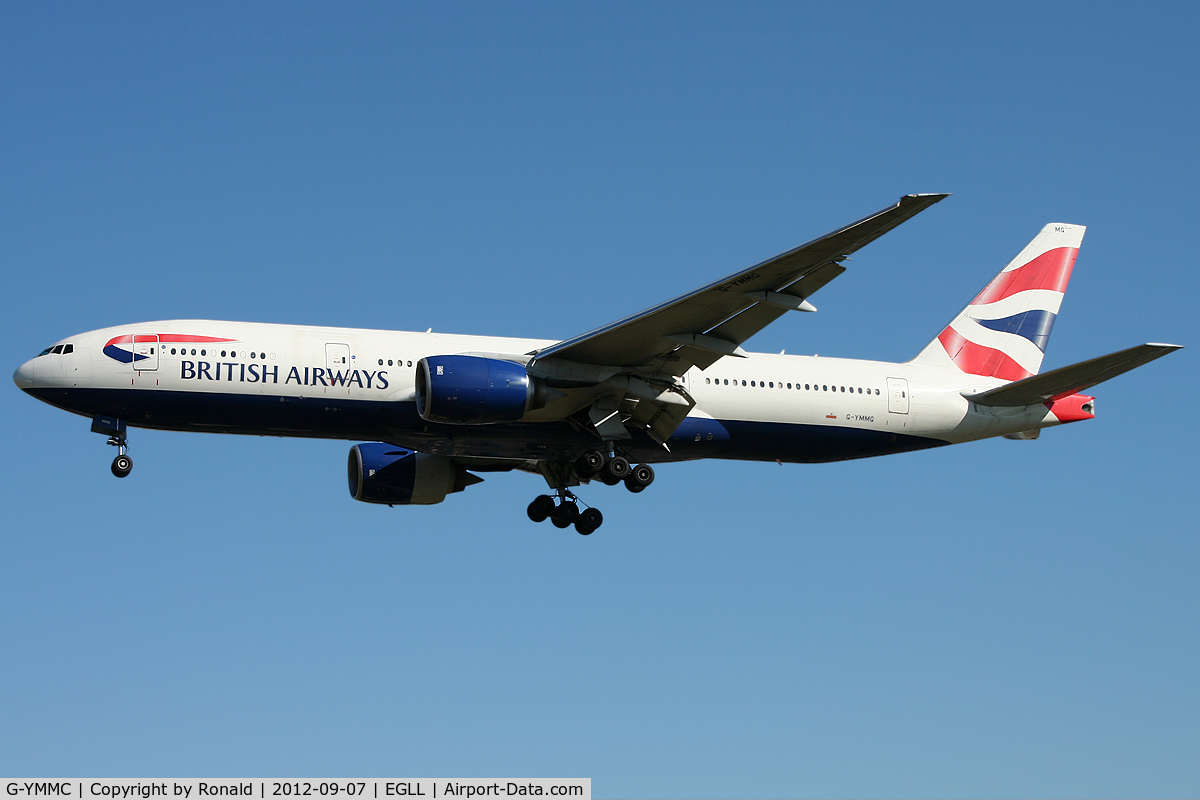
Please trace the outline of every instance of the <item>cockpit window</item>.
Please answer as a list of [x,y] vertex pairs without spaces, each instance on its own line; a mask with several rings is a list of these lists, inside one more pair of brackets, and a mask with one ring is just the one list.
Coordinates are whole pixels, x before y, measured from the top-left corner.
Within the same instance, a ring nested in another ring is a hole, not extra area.
[[60,344],[47,348],[38,354],[37,358],[43,356],[50,354],[69,354],[73,353],[73,344]]
[[50,354],[53,348],[51,347],[52,348],[47,348],[40,353],[39,352],[38,357],[44,356],[45,355]]
[[63,349],[63,345],[57,345],[52,348],[51,352],[55,354],[61,354]]
[[64,344],[62,352],[64,354],[73,354],[73,344]]

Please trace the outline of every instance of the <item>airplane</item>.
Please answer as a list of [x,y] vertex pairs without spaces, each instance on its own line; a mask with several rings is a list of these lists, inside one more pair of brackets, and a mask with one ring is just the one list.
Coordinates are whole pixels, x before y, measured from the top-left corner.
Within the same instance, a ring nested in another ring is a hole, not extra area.
[[561,341],[202,320],[155,321],[102,329],[64,338],[15,370],[14,381],[26,394],[92,420],[91,428],[119,449],[110,469],[117,477],[129,476],[128,428],[357,440],[348,457],[349,490],[354,500],[390,505],[435,504],[496,472],[518,470],[542,475],[550,490],[529,503],[527,516],[588,535],[601,526],[604,516],[571,490],[594,481],[642,492],[654,481],[656,464],[705,458],[810,463],[878,456],[994,437],[1036,439],[1043,428],[1094,418],[1094,398],[1080,392],[1180,348],[1152,342],[1040,374],[1044,352],[1085,231],[1084,225],[1050,223],[911,361],[900,363],[746,352],[741,345],[787,312],[814,313],[810,297],[843,272],[848,256],[949,195],[914,193],[895,204],[783,254],[593,331]]

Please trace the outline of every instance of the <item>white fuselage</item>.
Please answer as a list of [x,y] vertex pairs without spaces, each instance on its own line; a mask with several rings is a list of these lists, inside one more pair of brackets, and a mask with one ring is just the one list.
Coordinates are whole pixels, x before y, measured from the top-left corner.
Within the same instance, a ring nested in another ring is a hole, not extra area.
[[[20,387],[41,399],[79,414],[118,416],[134,427],[253,434],[380,440],[439,454],[502,458],[571,458],[595,440],[564,421],[546,423],[534,412],[518,423],[467,426],[429,423],[416,414],[415,366],[422,357],[462,353],[517,360],[554,342],[542,340],[197,320],[140,323],[84,333],[59,341],[57,349],[25,363],[13,378]],[[832,461],[1024,432],[1060,423],[1044,404],[1010,410],[975,406],[962,396],[1005,383],[935,366],[787,355],[751,354],[746,358],[723,358],[704,371],[692,368],[681,381],[696,405],[664,446],[645,439],[629,443],[637,458],[654,462],[706,457],[790,461]]]

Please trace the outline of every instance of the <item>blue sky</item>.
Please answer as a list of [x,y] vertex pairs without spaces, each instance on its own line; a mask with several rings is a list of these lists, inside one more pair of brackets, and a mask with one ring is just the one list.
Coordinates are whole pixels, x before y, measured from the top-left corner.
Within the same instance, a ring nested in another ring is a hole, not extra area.
[[[13,446],[0,475],[7,522],[0,549],[0,774],[50,776],[591,777],[596,797],[999,796],[1195,796],[1200,790],[1200,619],[1194,350],[1190,348],[1098,388],[1097,420],[1048,431],[1036,442],[993,441],[853,463],[808,466],[707,462],[664,467],[646,494],[586,487],[607,522],[590,538],[527,522],[523,508],[543,487],[530,475],[497,475],[436,507],[387,509],[352,502],[345,489],[345,443],[134,431],[134,475],[119,482],[107,470],[113,453],[86,423],[9,389],[0,395]],[[1090,226],[1044,365],[1049,369],[1150,340],[1196,345],[1197,12],[1191,4],[492,4],[6,4],[0,10],[0,263],[8,292],[0,323],[10,370],[60,337],[106,325],[180,317],[567,338],[764,259],[918,191],[956,194],[869,247],[816,299],[821,313],[784,318],[750,342],[751,349],[902,361],[912,356],[1048,221]]]

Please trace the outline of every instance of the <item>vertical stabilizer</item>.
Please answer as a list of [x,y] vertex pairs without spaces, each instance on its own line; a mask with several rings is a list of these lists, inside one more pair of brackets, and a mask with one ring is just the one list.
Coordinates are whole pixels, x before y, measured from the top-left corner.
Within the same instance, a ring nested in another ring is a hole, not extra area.
[[1015,381],[1037,374],[1085,231],[1085,226],[1053,223],[1046,226],[951,322],[911,363],[941,365],[969,374]]

